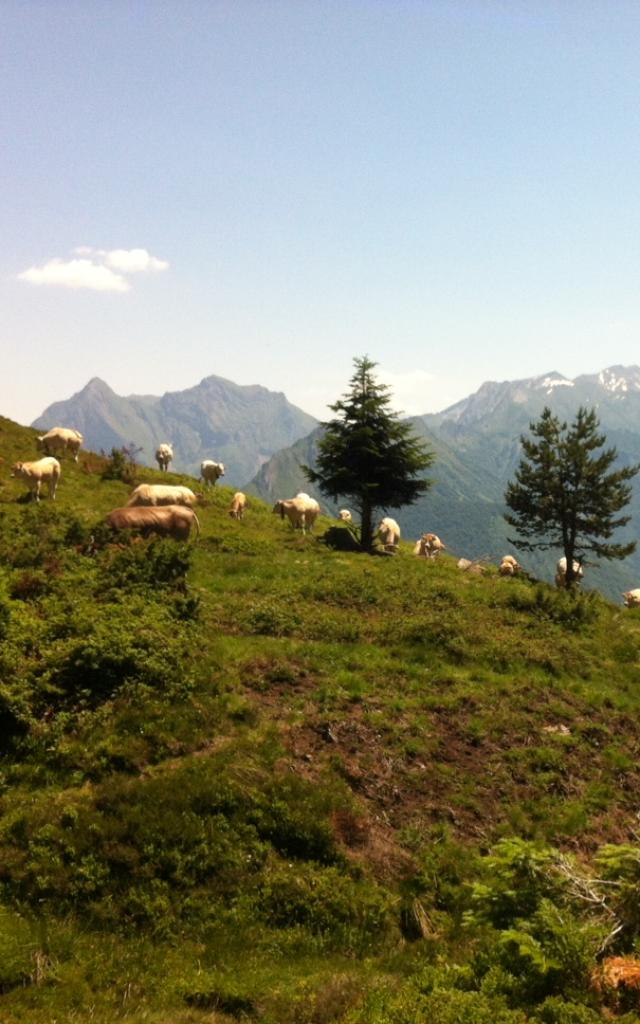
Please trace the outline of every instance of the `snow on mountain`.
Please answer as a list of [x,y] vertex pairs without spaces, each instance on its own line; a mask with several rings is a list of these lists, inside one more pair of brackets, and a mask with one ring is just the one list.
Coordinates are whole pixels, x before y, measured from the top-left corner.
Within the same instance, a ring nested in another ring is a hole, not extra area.
[[631,391],[640,391],[640,368],[636,367],[630,367],[614,366],[602,370],[598,375],[598,380],[605,390],[614,393],[623,393]]
[[557,373],[553,373],[542,378],[537,378],[531,385],[538,390],[545,390],[548,395],[552,394],[554,388],[561,387],[574,387],[574,381],[568,379]]

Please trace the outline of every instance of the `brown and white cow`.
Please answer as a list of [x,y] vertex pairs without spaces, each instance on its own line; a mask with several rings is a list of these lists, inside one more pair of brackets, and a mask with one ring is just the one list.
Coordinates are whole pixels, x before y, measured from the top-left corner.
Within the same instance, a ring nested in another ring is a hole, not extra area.
[[432,533],[424,533],[414,546],[414,555],[432,560],[436,558],[440,551],[446,549],[446,545],[442,542],[438,536]]
[[144,535],[156,534],[161,537],[167,537],[177,540],[188,540],[192,529],[195,525],[196,535],[200,533],[199,521],[193,509],[179,505],[168,506],[150,506],[124,507],[113,510],[106,516],[106,523],[115,531],[134,529],[140,530]]

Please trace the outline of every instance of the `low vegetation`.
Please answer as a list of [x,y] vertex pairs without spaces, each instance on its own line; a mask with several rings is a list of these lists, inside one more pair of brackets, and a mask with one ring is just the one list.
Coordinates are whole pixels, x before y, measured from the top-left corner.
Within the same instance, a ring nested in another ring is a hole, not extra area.
[[[591,593],[559,593],[544,584],[460,573],[451,558],[424,564],[404,545],[396,556],[374,558],[331,548],[321,539],[332,523],[320,520],[314,536],[300,537],[256,498],[241,523],[228,517],[231,490],[215,485],[198,510],[203,535],[195,544],[109,537],[102,520],[137,481],[161,479],[156,472],[82,453],[77,465],[65,459],[56,502],[28,503],[6,467],[32,454],[35,432],[0,419],[0,737],[0,1020],[5,1024],[78,1021],[177,1024],[250,1020],[271,1024],[590,1024],[608,1017],[632,1024],[640,1009],[640,838],[638,833],[640,617]],[[166,482],[193,484],[193,479],[165,473]]]

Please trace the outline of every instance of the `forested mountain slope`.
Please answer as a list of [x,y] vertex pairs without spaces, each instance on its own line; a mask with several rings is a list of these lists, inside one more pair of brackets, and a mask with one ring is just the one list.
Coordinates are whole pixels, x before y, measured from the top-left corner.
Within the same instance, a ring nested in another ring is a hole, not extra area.
[[[618,996],[610,985],[593,981],[605,953],[630,957],[640,937],[637,827],[640,616],[594,596],[566,595],[541,584],[459,573],[452,558],[419,563],[405,544],[394,558],[352,554],[327,546],[346,530],[322,519],[313,537],[295,533],[256,498],[241,523],[227,516],[232,490],[217,486],[198,509],[201,537],[190,545],[107,535],[102,521],[107,510],[124,503],[135,479],[161,479],[152,469],[124,467],[130,479],[111,478],[117,469],[85,451],[78,464],[64,460],[57,502],[25,503],[23,483],[9,477],[9,466],[32,452],[36,432],[0,418],[0,730],[0,1019],[6,1024],[70,1021],[194,1024],[250,1019],[270,1024],[460,1024],[592,1024],[629,1006],[626,1024],[637,1019],[634,991]],[[163,479],[195,485],[195,480],[170,474]]]

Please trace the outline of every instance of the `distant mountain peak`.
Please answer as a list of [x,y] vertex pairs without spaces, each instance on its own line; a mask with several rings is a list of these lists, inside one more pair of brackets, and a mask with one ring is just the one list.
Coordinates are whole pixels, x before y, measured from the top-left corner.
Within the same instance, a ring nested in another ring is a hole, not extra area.
[[80,393],[85,393],[89,394],[94,393],[105,393],[113,394],[112,390],[106,382],[97,376],[93,376],[87,383]]
[[548,395],[552,394],[554,389],[558,387],[574,387],[574,381],[565,377],[556,371],[551,373],[534,379],[531,382],[532,387],[537,390],[544,390]]
[[203,458],[214,458],[227,466],[226,484],[237,486],[244,484],[275,451],[288,446],[309,433],[316,425],[316,419],[288,402],[283,392],[273,392],[259,385],[239,385],[215,375],[208,375],[197,385],[184,390],[167,392],[161,397],[150,395],[119,396],[99,377],[92,377],[82,390],[68,399],[48,407],[33,425],[44,430],[59,423],[71,425],[83,433],[87,448],[104,451],[132,443],[142,452],[141,459],[153,466],[153,453],[160,441],[171,440],[174,444],[174,471],[197,473]]
[[606,390],[612,393],[623,393],[631,391],[640,391],[640,367],[636,366],[625,367],[620,365],[616,365],[603,369],[598,375],[598,381]]

